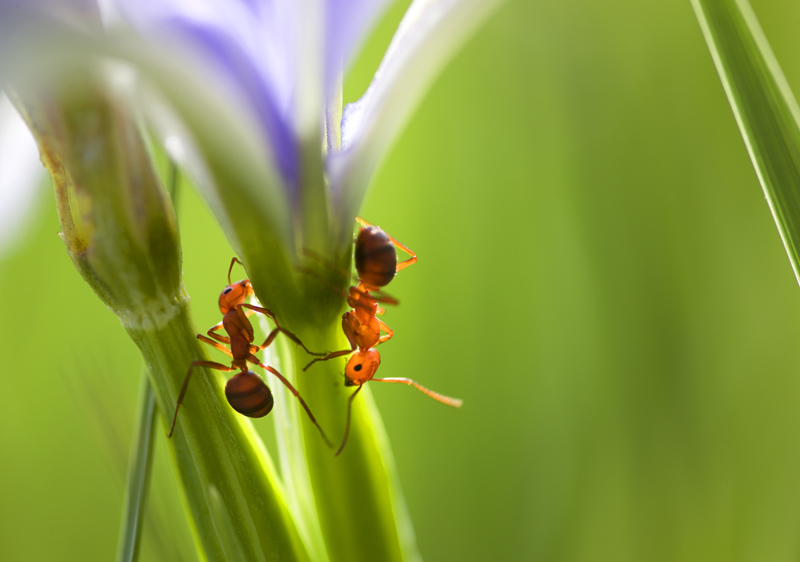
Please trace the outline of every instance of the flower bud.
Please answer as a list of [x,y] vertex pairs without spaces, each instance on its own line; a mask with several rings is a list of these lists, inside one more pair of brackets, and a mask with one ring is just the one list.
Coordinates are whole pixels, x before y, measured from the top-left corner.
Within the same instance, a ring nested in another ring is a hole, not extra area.
[[119,99],[102,80],[92,77],[78,88],[75,81],[51,83],[53,87],[45,88],[38,82],[35,91],[25,91],[24,104],[18,103],[37,141],[42,161],[52,176],[62,231],[61,236],[77,269],[100,297],[122,320],[136,326],[145,320],[141,311],[146,310],[148,319],[156,319],[165,313],[168,317],[183,291],[180,278],[181,258],[176,218],[171,202],[161,186],[138,126]]

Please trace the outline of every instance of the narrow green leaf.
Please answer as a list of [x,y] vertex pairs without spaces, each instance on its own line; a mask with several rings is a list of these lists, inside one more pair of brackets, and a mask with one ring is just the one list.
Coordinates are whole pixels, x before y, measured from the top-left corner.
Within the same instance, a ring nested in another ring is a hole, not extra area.
[[796,277],[800,283],[800,126],[800,111],[776,59],[769,46],[752,10],[746,0],[692,0],[693,6],[721,80],[788,255]]
[[146,365],[142,368],[139,398],[139,408],[137,430],[131,452],[123,506],[123,514],[117,560],[121,562],[133,561],[138,559],[139,547],[145,512],[144,507],[148,491],[152,464],[152,455],[154,439],[155,397],[149,378]]

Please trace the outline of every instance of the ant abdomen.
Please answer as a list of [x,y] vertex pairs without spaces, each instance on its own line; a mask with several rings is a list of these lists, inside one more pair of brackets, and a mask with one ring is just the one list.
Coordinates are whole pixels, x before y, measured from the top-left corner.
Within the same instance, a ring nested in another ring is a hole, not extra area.
[[372,291],[389,284],[396,274],[398,257],[395,247],[388,235],[381,228],[370,226],[360,229],[355,246],[355,265],[360,281]]
[[273,409],[274,399],[270,389],[258,375],[252,371],[238,373],[229,379],[225,388],[226,398],[233,409],[243,415],[254,418],[259,418],[267,415]]

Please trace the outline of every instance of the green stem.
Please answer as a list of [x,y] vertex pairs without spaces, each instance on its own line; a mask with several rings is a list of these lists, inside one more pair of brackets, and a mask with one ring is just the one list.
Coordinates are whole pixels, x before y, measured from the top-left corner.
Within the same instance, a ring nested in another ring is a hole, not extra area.
[[[147,368],[143,366],[140,376],[140,389],[138,403],[139,407],[137,429],[133,442],[123,505],[123,511],[117,560],[121,562],[131,562],[138,559],[140,538],[144,517],[144,506],[148,492],[152,465],[155,421],[155,396],[149,378]],[[168,192],[173,203],[173,207],[177,209],[179,174],[177,166],[170,160],[168,164],[167,177]]]
[[[353,403],[350,437],[342,454],[338,457],[327,447],[314,426],[306,420],[301,424],[306,466],[315,497],[320,524],[331,562],[338,562],[419,560],[414,534],[400,490],[394,462],[382,421],[373,401],[369,388],[364,388]],[[343,371],[347,357],[316,363],[307,372],[301,370],[311,360],[301,347],[294,350],[295,379],[298,389],[337,448],[343,438],[346,416],[347,400],[354,389],[344,387]],[[304,342],[311,350],[327,350],[346,349],[348,345],[338,320],[321,330],[305,334]]]
[[[234,560],[244,552],[247,560],[308,560],[307,554],[288,511],[271,462],[247,419],[234,412],[226,403],[223,392],[224,379],[217,371],[195,369],[181,408],[171,444],[172,457],[183,486],[184,502],[191,513],[195,536],[208,560]],[[188,300],[177,305],[175,315],[161,325],[154,321],[124,326],[139,348],[149,368],[160,411],[165,412],[162,428],[167,432],[187,369],[186,358],[205,359],[205,353],[196,337],[189,319]]]
[[[52,174],[65,245],[78,271],[120,320],[145,359],[166,435],[190,364],[207,359],[190,320],[188,300],[181,282],[180,248],[174,211],[160,184],[138,126],[112,88],[89,67],[80,74],[74,68],[66,84],[55,80],[47,89],[26,91],[24,114],[39,144],[42,161]],[[310,559],[290,515],[272,464],[248,420],[230,409],[223,395],[224,380],[218,371],[197,368],[184,397],[174,435],[169,442],[173,462],[182,485],[182,493],[196,541],[202,548],[201,556],[208,560],[289,561]]]

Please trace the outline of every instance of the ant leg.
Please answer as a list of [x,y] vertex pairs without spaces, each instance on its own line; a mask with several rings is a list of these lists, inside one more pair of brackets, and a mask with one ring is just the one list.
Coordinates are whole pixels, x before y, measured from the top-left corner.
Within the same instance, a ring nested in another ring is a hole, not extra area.
[[229,285],[232,285],[231,278],[232,269],[234,265],[234,264],[238,262],[243,268],[245,267],[243,262],[236,257],[234,256],[231,261],[229,269],[228,276]]
[[221,322],[211,328],[207,331],[207,335],[211,338],[221,343],[228,344],[228,346],[231,342],[229,337],[216,334],[216,332],[223,328],[223,323]]
[[350,345],[350,349],[342,350],[328,353],[326,356],[312,360],[302,371],[307,371],[316,361],[325,361],[351,353],[358,348],[356,335],[358,328],[361,324],[357,317],[350,311],[343,313],[342,320],[342,327]]
[[[387,236],[392,243],[412,257],[397,264],[396,273],[417,262],[417,257],[415,253],[406,246],[395,239],[386,232]],[[375,226],[356,216],[356,219],[362,226],[366,227]]]
[[334,286],[326,279],[315,272],[305,267],[297,267],[297,271],[308,275],[316,279],[320,282],[326,285],[331,289],[339,294],[346,299],[350,296],[343,290],[339,287]]
[[247,303],[243,303],[239,306],[249,309],[251,311],[258,312],[263,314],[274,321],[278,326],[278,322],[274,314],[268,309]]
[[350,279],[351,277],[349,273],[342,270],[337,265],[330,261],[320,254],[312,250],[307,248],[303,248],[303,252],[305,255],[314,259],[321,263],[329,269],[333,271],[342,275],[346,279]]
[[313,352],[308,349],[296,335],[289,331],[283,328],[279,328],[281,332],[286,335],[295,343],[301,346],[309,355],[322,357],[326,355],[325,353]]
[[198,366],[214,369],[226,372],[234,371],[235,369],[222,364],[210,361],[194,361],[191,365],[184,380],[177,402],[171,427],[168,438],[171,438],[175,427],[179,408],[184,398],[190,379],[193,369]]
[[380,319],[376,318],[376,319],[380,325],[382,330],[387,333],[385,335],[380,337],[377,345],[385,342],[392,338],[395,332],[390,328]]
[[281,332],[281,328],[278,327],[272,330],[268,335],[264,342],[260,346],[256,346],[256,352],[264,349],[268,347],[272,343],[279,332]]
[[230,349],[212,340],[201,334],[197,334],[197,338],[206,343],[225,353],[230,356],[233,357],[232,353]]
[[277,326],[268,336],[264,343],[258,347],[259,351],[269,346],[272,342],[278,330],[283,333],[295,343],[301,346],[308,354],[316,356],[324,356],[326,353],[319,353],[310,351],[294,333],[280,326],[278,320],[270,310],[245,303],[240,306],[245,307],[256,312],[260,312],[273,320]]
[[[297,270],[302,273],[304,273],[316,279],[330,288],[330,289],[339,294],[347,300],[352,296],[340,288],[333,285],[315,272],[305,267],[298,267]],[[368,312],[371,310],[371,305],[360,301],[356,301],[352,306],[354,308],[360,308]],[[397,300],[390,297],[386,304],[399,304]]]
[[396,240],[389,236],[390,240],[392,240],[396,246],[398,246],[412,256],[412,257],[401,262],[397,264],[396,272],[398,272],[413,264],[417,262],[417,256],[408,248],[400,243]]
[[448,397],[435,392],[427,388],[408,378],[374,378],[370,380],[376,381],[392,383],[400,383],[412,386],[419,390],[428,396],[440,402],[450,406],[458,408],[462,406],[464,400]]
[[344,436],[343,441],[340,447],[335,454],[336,457],[342,452],[348,439],[349,435],[351,416],[351,409],[353,400],[358,393],[363,387],[362,383],[356,390],[348,399],[348,406],[346,422],[346,427]]
[[357,348],[353,348],[329,353],[323,357],[318,357],[313,360],[307,365],[303,369],[304,372],[311,367],[315,362],[320,361],[325,361],[348,354],[353,352]]
[[375,301],[385,304],[392,305],[399,305],[399,301],[395,298],[389,295],[381,290],[369,292],[370,294]]
[[277,377],[298,400],[312,422],[317,428],[326,444],[330,448],[334,447],[328,438],[304,400],[290,382],[275,369],[270,366],[261,363],[256,359],[257,364]]

